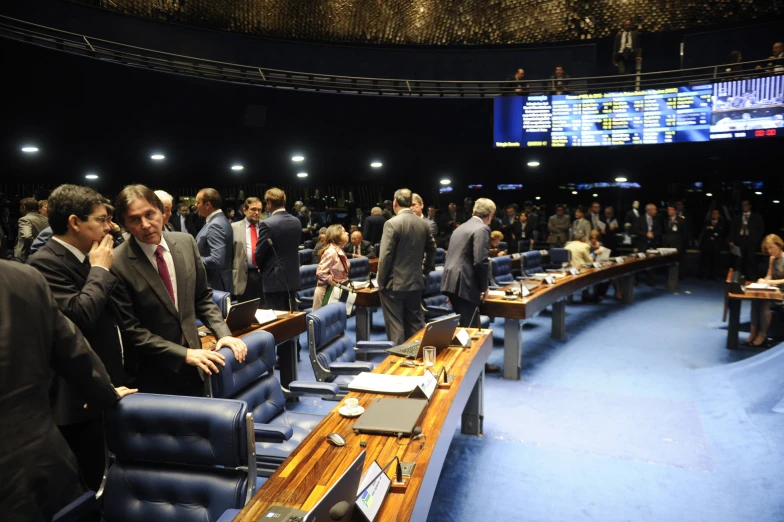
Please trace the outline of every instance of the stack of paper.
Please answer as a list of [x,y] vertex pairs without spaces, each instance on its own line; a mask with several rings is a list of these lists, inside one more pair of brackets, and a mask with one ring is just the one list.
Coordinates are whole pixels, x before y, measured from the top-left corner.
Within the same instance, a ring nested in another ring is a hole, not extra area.
[[751,283],[746,286],[747,289],[754,290],[778,290],[777,286],[760,283]]

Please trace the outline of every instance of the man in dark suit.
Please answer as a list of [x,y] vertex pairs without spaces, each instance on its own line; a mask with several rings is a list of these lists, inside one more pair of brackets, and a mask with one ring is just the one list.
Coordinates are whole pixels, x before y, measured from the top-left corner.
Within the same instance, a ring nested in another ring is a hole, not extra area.
[[355,210],[355,215],[351,219],[349,225],[356,225],[359,230],[364,232],[364,222],[368,215],[364,213],[362,208],[358,207]]
[[615,37],[612,52],[612,64],[618,67],[618,74],[633,74],[642,60],[642,51],[638,31],[634,28],[631,20],[628,19],[624,21],[622,30],[617,33]]
[[456,204],[452,202],[449,202],[447,212],[441,214],[439,226],[438,225],[439,230],[447,241],[449,237],[455,229],[461,223],[459,214],[457,212]]
[[634,201],[631,209],[627,213],[625,217],[624,224],[629,223],[634,225],[641,214],[639,209],[639,205],[640,205],[639,201]]
[[199,191],[196,197],[196,205],[199,215],[205,218],[206,222],[204,227],[199,231],[196,237],[196,242],[206,270],[209,285],[212,289],[233,293],[232,270],[233,234],[230,222],[221,209],[221,196],[215,189],[206,188]]
[[170,232],[175,230],[174,226],[170,221],[172,216],[173,204],[173,198],[170,194],[165,191],[161,190],[156,190],[155,193],[164,206],[163,218],[163,222],[164,230]]
[[301,234],[301,242],[312,239],[316,232],[321,227],[321,223],[318,215],[312,213],[308,207],[302,206],[300,212],[299,219],[301,226],[302,233]]
[[[213,298],[195,240],[187,234],[162,231],[162,204],[152,190],[142,185],[132,185],[124,188],[118,197],[115,208],[118,219],[133,237],[116,249],[113,268],[128,292],[128,303],[121,305],[126,332],[133,337],[138,359],[135,384],[142,392],[199,396],[204,394],[205,386],[198,369],[210,375],[224,365],[224,357],[216,352],[221,347],[228,346],[239,360],[243,360],[248,350],[242,340],[233,338]],[[197,316],[218,339],[215,351],[203,350],[196,324]]]
[[0,260],[0,330],[0,395],[0,486],[0,513],[6,522],[50,521],[56,513],[87,490],[80,479],[77,462],[56,426],[48,392],[53,372],[56,376],[65,378],[84,399],[91,414],[113,405],[119,398],[135,391],[123,387],[115,389],[103,365],[77,328],[59,310],[45,279],[33,268],[9,261]]
[[[638,251],[642,252],[659,247],[662,233],[661,225],[656,217],[657,213],[657,208],[655,204],[650,203],[645,206],[646,213],[642,215],[636,220],[634,225],[635,241],[635,247]],[[653,286],[653,279],[651,271],[645,271],[646,283]]]
[[380,207],[372,207],[371,214],[367,219],[366,217],[363,232],[363,237],[373,245],[380,244],[386,219],[382,216],[382,211]]
[[720,252],[728,246],[726,242],[727,228],[726,223],[721,214],[719,209],[712,209],[709,217],[704,223],[700,238],[700,249],[701,273],[700,278],[719,279],[722,275],[720,272]]
[[730,235],[730,250],[737,246],[740,250],[740,257],[735,256],[735,268],[745,276],[747,281],[757,281],[756,254],[761,248],[761,242],[764,235],[764,223],[761,215],[753,211],[750,201],[746,199],[741,202],[742,212],[733,218]]
[[205,219],[201,216],[199,214],[196,208],[196,205],[190,205],[188,214],[187,219],[189,223],[188,232],[195,238],[198,233],[205,224]]
[[[441,290],[448,298],[454,309],[460,316],[460,325],[464,327],[480,327],[478,308],[487,296],[489,272],[489,249],[490,231],[489,224],[493,218],[496,208],[491,200],[482,197],[475,202],[472,217],[458,228],[451,236],[450,251],[445,263],[441,286]],[[500,368],[494,365],[486,365],[486,372],[498,372]],[[473,317],[475,324],[470,324]]]
[[250,197],[245,200],[245,216],[243,220],[232,223],[233,237],[233,256],[232,271],[234,291],[238,301],[242,302],[258,298],[260,299],[260,307],[264,306],[262,276],[255,258],[255,253],[258,242],[260,227],[260,218],[263,207],[261,200],[255,197]]
[[[110,271],[113,260],[113,241],[110,217],[106,207],[107,200],[90,188],[73,185],[62,185],[53,191],[49,200],[49,219],[53,234],[49,241],[26,262],[37,269],[47,281],[60,311],[76,324],[101,360],[113,384],[119,386],[125,383],[123,342],[121,330],[122,322],[120,313],[115,303],[118,280]],[[98,411],[84,409],[85,398],[60,377],[54,381],[50,393],[55,421],[76,457],[88,488],[98,491],[105,466],[102,420]]]
[[343,247],[344,251],[349,258],[357,258],[361,257],[374,258],[376,257],[372,246],[370,242],[363,239],[362,232],[356,231],[351,234],[349,242]]
[[389,200],[385,200],[383,204],[384,204],[384,208],[382,212],[382,215],[386,221],[394,217],[394,209],[393,202]]
[[17,242],[14,251],[14,256],[20,261],[25,262],[29,256],[32,243],[37,236],[41,231],[49,226],[47,218],[41,215],[38,211],[38,202],[32,198],[23,198],[20,203],[20,211],[22,214],[18,222]]
[[[170,221],[174,231],[178,232],[191,233],[192,225],[188,219],[189,213],[189,209],[187,203],[179,203],[176,216],[175,214]],[[197,231],[192,234],[195,238]]]
[[421,306],[421,296],[424,285],[424,277],[433,269],[436,246],[428,224],[411,211],[412,195],[410,189],[400,189],[394,194],[393,207],[396,216],[385,223],[380,247],[378,271],[377,277],[380,291],[380,298],[388,339],[400,345],[425,326]]
[[681,254],[686,247],[686,233],[685,218],[679,215],[674,204],[667,205],[667,218],[664,224],[662,238],[662,246],[669,248],[676,248]]
[[513,238],[515,222],[518,220],[515,207],[512,205],[508,205],[505,210],[505,214],[501,219],[501,231],[504,237],[504,240],[510,248],[510,252],[513,253],[517,252],[516,238]]
[[560,64],[555,67],[554,74],[550,76],[550,94],[555,95],[569,94],[569,85],[570,75],[566,73],[564,67]]

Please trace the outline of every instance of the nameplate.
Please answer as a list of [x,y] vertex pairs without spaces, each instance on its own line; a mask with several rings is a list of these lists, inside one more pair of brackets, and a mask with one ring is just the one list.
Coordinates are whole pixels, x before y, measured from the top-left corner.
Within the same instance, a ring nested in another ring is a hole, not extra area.
[[555,279],[554,276],[547,276],[544,278],[544,282],[547,284],[551,285],[555,283]]
[[640,253],[637,253],[637,257],[640,258],[646,258],[646,254],[642,252],[638,252]]
[[570,268],[569,271],[570,275],[575,276],[579,275],[579,270],[576,268]]
[[524,285],[525,284],[521,285],[521,297],[525,297],[531,294],[530,290]]
[[374,288],[378,288],[378,280],[376,279],[372,279],[370,282],[371,287]]
[[471,336],[465,328],[461,328],[457,333],[454,338],[462,347],[469,347],[471,344]]
[[615,258],[616,263],[619,264],[623,264],[625,260],[624,259],[623,257],[619,256]]
[[602,267],[601,263],[597,262],[593,262],[595,263],[592,263],[593,268],[598,269],[600,269]]
[[521,254],[517,253],[511,255],[511,259],[519,259],[521,258]]

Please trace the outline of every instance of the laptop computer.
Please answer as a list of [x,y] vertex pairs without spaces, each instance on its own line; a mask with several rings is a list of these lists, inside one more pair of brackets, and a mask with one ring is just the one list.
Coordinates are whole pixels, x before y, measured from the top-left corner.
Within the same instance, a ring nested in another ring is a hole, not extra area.
[[386,350],[389,353],[397,356],[417,359],[422,357],[422,349],[426,346],[431,346],[435,347],[437,353],[449,347],[456,330],[459,325],[460,316],[456,314],[452,314],[437,319],[427,324],[421,341],[414,341],[393,347]]
[[[354,503],[359,487],[365,460],[366,453],[364,449],[343,474],[310,511],[306,511],[280,506],[273,506],[257,519],[260,522],[303,522],[330,521],[349,522],[352,518]],[[330,511],[334,506],[343,501],[348,503],[352,506],[341,519],[333,519],[330,515]]]
[[401,398],[378,398],[372,403],[353,425],[352,428],[355,432],[396,436],[400,434],[405,435],[411,435],[428,403],[427,399]]
[[229,310],[226,320],[227,326],[232,332],[244,329],[250,327],[255,321],[255,316],[260,299],[255,299],[232,305]]

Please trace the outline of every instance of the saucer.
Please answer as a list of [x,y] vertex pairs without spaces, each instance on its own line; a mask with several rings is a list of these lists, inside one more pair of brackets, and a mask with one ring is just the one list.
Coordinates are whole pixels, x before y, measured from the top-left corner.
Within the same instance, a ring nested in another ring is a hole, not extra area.
[[338,410],[340,414],[345,417],[351,418],[360,416],[365,410],[362,406],[358,406],[354,412],[351,412],[345,405]]

